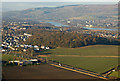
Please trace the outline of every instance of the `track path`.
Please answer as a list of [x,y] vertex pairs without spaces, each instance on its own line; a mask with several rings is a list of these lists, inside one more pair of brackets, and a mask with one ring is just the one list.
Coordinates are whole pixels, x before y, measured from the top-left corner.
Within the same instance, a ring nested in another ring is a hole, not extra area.
[[109,80],[109,77],[106,77],[96,73],[91,72],[84,70],[80,69],[76,69],[68,67],[62,65],[62,66],[57,65],[59,64],[50,64],[50,65],[64,69],[75,72],[83,74],[94,77],[106,80]]

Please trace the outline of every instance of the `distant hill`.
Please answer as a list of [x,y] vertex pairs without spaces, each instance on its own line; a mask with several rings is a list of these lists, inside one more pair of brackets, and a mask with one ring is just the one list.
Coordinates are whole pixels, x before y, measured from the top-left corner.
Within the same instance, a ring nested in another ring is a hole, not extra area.
[[27,20],[60,20],[75,19],[80,19],[81,17],[90,16],[94,18],[94,19],[105,18],[115,16],[117,16],[118,10],[118,5],[68,5],[68,6],[52,7],[47,7],[33,8],[20,11],[16,11],[4,12],[3,15],[3,20],[8,19],[6,20],[11,19],[19,19],[24,20],[22,19]]

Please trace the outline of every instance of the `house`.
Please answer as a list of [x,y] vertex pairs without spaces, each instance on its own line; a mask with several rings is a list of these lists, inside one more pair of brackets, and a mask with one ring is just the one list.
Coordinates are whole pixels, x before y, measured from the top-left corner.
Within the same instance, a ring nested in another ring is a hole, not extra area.
[[32,64],[32,62],[28,60],[23,60],[22,63],[23,61],[23,65]]
[[19,45],[14,46],[17,47],[19,47]]
[[45,46],[41,46],[42,49],[45,49]]
[[51,49],[48,47],[46,47],[46,49]]
[[28,37],[33,35],[25,33],[23,34],[27,36],[28,36]]
[[39,47],[35,45],[34,48],[34,50],[39,50]]
[[21,61],[16,60],[15,59],[14,64],[19,65],[17,64]]
[[20,45],[20,47],[24,47],[24,45]]
[[13,50],[15,50],[15,48],[11,47],[9,47]]
[[28,45],[28,47],[32,48],[33,46],[32,45]]
[[26,52],[26,49],[23,49],[24,52]]
[[28,61],[32,62],[32,64],[38,63],[38,59],[31,59]]
[[7,50],[3,49],[2,52],[5,52]]
[[23,62],[18,62],[18,66],[23,66]]
[[24,48],[28,48],[28,45],[24,45]]
[[68,20],[67,23],[70,24],[72,22]]
[[23,40],[24,41],[26,41],[25,37]]
[[14,63],[14,61],[9,61],[9,63]]

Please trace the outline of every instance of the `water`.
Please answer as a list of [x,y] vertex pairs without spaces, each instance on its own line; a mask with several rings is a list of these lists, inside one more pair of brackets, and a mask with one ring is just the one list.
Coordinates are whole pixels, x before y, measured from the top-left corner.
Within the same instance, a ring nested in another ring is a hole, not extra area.
[[59,27],[64,26],[68,27],[68,25],[64,25],[60,23],[56,22],[46,22],[51,24],[53,24],[51,25],[58,26]]
[[68,27],[68,25],[64,25],[60,23],[56,22],[47,22],[45,23],[49,23],[55,26],[62,27]]
[[89,30],[106,30],[117,31],[119,29],[114,29],[102,28],[94,28],[82,27]]

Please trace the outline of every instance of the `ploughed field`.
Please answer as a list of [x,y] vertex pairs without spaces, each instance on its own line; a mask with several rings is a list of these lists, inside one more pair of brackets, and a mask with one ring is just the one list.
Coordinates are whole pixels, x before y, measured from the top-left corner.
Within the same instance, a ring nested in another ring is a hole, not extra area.
[[93,45],[84,47],[76,48],[60,48],[52,49],[46,52],[43,53],[46,54],[50,54],[50,57],[49,55],[48,59],[53,60],[55,60],[61,63],[67,64],[75,67],[81,68],[92,71],[100,73],[105,73],[103,72],[107,71],[112,68],[118,65],[118,62],[120,58],[118,55],[118,46],[112,45]]
[[47,64],[43,64],[39,65],[25,66],[24,67],[16,66],[4,66],[3,69],[3,79],[99,79],[97,78],[96,78],[85,75],[78,73],[77,73],[70,71],[54,67],[55,66],[51,66]]

